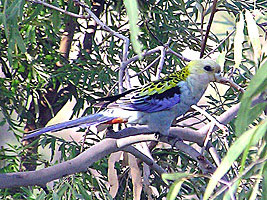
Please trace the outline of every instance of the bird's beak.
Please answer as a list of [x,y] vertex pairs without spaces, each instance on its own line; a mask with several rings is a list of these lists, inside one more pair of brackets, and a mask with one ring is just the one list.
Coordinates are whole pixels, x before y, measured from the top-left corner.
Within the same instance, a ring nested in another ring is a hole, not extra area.
[[214,78],[215,80],[213,81],[226,85],[228,85],[234,88],[243,93],[244,93],[243,87],[242,89],[239,85],[238,85],[229,79],[226,78],[221,76],[221,73],[215,73]]
[[222,79],[221,73],[215,73],[215,77],[214,75],[215,79],[215,83],[216,82],[220,83]]

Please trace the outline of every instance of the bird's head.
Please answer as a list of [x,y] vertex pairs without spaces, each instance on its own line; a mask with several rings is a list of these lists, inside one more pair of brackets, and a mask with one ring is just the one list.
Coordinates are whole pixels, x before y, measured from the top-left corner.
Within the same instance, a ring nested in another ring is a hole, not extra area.
[[194,60],[190,62],[189,62],[188,66],[189,74],[192,78],[197,79],[201,82],[208,84],[210,82],[217,82],[220,80],[221,76],[220,71],[221,73],[221,68],[219,64],[212,60],[202,59],[198,60]]

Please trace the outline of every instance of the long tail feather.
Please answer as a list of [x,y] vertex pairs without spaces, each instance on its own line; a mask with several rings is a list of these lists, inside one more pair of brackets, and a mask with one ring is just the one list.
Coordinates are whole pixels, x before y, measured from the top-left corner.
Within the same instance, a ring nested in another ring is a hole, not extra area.
[[83,125],[88,127],[89,126],[90,126],[107,122],[116,118],[117,117],[112,117],[106,116],[100,113],[96,113],[98,114],[94,114],[76,119],[69,121],[53,125],[49,126],[39,129],[29,132],[31,134],[26,135],[23,139],[24,140],[26,140],[30,138],[35,137],[44,133],[49,132],[53,132],[57,131],[74,127],[82,126]]

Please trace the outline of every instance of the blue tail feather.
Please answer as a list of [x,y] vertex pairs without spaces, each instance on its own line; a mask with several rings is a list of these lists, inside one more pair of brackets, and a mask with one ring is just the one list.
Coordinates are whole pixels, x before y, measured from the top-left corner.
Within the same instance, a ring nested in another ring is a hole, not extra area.
[[61,130],[70,128],[74,127],[78,127],[82,125],[89,126],[87,127],[94,125],[101,124],[116,118],[117,117],[111,117],[103,115],[104,114],[96,113],[98,114],[94,114],[76,119],[69,121],[53,125],[52,125],[39,129],[29,132],[29,134],[24,137],[23,140],[26,140],[30,138],[35,137],[47,132],[55,132]]

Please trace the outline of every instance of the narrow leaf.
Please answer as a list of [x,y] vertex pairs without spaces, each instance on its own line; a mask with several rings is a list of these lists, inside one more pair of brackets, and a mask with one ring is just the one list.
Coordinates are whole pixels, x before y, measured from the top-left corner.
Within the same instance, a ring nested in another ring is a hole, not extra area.
[[130,27],[131,37],[130,36],[131,40],[133,47],[136,53],[140,56],[141,56],[142,45],[141,44],[138,39],[138,34],[139,36],[140,30],[138,26],[137,27],[138,17],[138,13],[139,13],[137,1],[135,0],[124,0],[124,3],[126,8],[127,14],[129,18]]
[[19,32],[19,30],[18,29],[13,31],[15,32],[14,36],[17,44],[22,53],[26,53],[27,49],[26,51],[26,47],[23,39]]
[[141,199],[142,185],[143,185],[142,182],[141,172],[138,166],[137,162],[137,158],[130,154],[128,154],[129,162],[130,171],[132,179],[133,187],[133,199],[135,200],[139,200]]
[[216,61],[220,66],[224,66],[225,60],[226,51],[224,51],[220,53],[216,60]]
[[263,194],[262,198],[263,196],[263,199],[267,199],[267,162],[265,162],[263,169],[263,183],[262,187],[263,189],[263,193],[261,194]]
[[212,176],[209,182],[204,195],[203,199],[205,200],[209,199],[209,198],[212,193],[218,182],[230,168],[233,163],[239,156],[244,150],[247,146],[249,144],[253,145],[257,143],[264,135],[266,133],[267,127],[267,120],[264,120],[261,124],[261,125],[255,127],[249,130],[240,136],[229,149],[226,155],[217,169]]
[[250,196],[249,200],[253,200],[257,199],[257,196],[259,192],[259,188],[260,182],[262,178],[263,168],[264,168],[262,165],[262,169],[261,167],[259,174],[256,176],[258,176],[253,188],[252,192]]
[[117,194],[117,193],[119,186],[119,180],[118,176],[117,171],[115,168],[115,163],[119,161],[122,154],[122,152],[116,152],[111,154],[108,160],[108,181],[110,185],[109,192],[113,199]]
[[170,173],[168,174],[162,174],[162,178],[164,182],[168,184],[168,181],[166,180],[170,180],[174,181],[179,180],[183,178],[187,178],[197,176],[193,174],[183,173]]
[[242,56],[242,44],[244,40],[244,31],[243,33],[244,27],[244,18],[242,12],[240,12],[240,18],[239,22],[236,23],[236,33],[234,39],[234,55],[235,67],[237,68],[241,64]]
[[236,135],[240,135],[247,127],[251,121],[253,121],[252,117],[256,115],[250,115],[250,112],[254,112],[255,110],[254,109],[250,110],[251,102],[253,97],[258,94],[265,90],[267,87],[266,75],[267,73],[267,62],[265,62],[258,70],[251,80],[249,85],[242,98],[240,108],[238,112],[237,118],[235,122],[236,131]]
[[256,23],[252,15],[249,10],[246,10],[245,17],[247,25],[248,33],[249,38],[253,48],[254,54],[254,60],[256,64],[257,62],[257,61],[261,54],[261,46],[259,34],[258,28]]
[[182,180],[178,180],[174,182],[171,186],[169,191],[167,195],[167,200],[175,200],[177,195],[178,195],[179,192],[184,181],[184,179],[180,179]]

